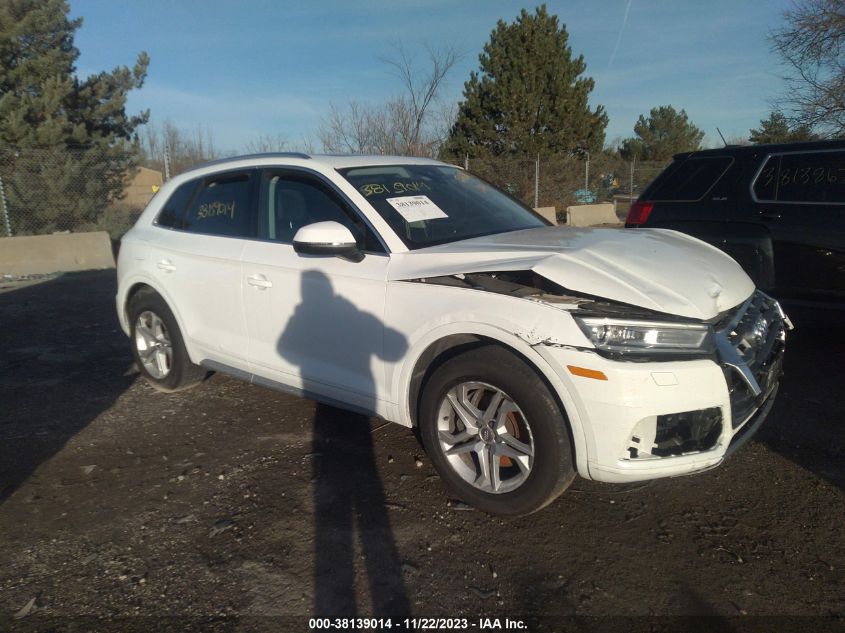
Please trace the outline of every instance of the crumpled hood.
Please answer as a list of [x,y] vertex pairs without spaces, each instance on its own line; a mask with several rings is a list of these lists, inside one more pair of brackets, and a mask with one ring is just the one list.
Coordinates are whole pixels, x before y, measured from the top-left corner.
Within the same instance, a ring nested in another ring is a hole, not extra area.
[[690,318],[707,320],[745,300],[754,291],[754,284],[734,260],[713,246],[679,232],[662,229],[579,229],[564,227],[544,227],[469,239],[392,256],[388,276],[390,280],[404,280],[476,272],[530,270],[572,291]]

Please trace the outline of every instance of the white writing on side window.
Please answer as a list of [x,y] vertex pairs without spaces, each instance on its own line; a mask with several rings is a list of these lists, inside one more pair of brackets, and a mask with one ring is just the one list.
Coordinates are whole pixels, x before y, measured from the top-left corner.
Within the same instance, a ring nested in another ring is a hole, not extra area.
[[425,195],[420,195],[416,196],[410,196],[390,198],[385,199],[408,223],[413,222],[443,218],[448,217],[447,214]]

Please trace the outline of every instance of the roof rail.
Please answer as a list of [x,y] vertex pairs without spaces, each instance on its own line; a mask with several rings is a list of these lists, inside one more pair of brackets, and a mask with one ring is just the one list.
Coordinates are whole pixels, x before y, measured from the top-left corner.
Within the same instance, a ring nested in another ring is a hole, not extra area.
[[207,167],[217,165],[243,160],[247,160],[263,158],[288,158],[311,159],[311,155],[300,152],[268,152],[266,153],[259,153],[244,155],[240,155],[217,159],[196,165],[185,171],[188,172]]

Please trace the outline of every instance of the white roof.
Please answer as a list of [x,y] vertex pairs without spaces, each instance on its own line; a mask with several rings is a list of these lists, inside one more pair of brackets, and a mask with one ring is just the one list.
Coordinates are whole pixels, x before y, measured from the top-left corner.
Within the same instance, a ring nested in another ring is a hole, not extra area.
[[311,154],[311,159],[336,168],[354,167],[376,165],[413,164],[444,164],[436,160],[426,158],[402,156],[374,155],[347,155]]
[[298,165],[317,164],[334,169],[368,166],[404,164],[420,164],[441,165],[445,163],[431,159],[425,158],[401,156],[367,155],[350,154],[346,155],[316,154],[308,154],[296,152],[280,152],[237,156],[226,158],[195,166],[188,171],[192,172],[211,167],[217,169],[236,165],[249,166],[274,165]]

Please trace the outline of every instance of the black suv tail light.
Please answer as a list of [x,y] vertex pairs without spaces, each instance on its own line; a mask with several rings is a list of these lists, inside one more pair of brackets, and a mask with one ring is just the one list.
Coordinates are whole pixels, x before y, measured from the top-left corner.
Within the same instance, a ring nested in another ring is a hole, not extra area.
[[645,223],[647,220],[654,207],[654,203],[652,202],[636,201],[630,208],[627,215],[625,223],[626,226],[637,226]]

